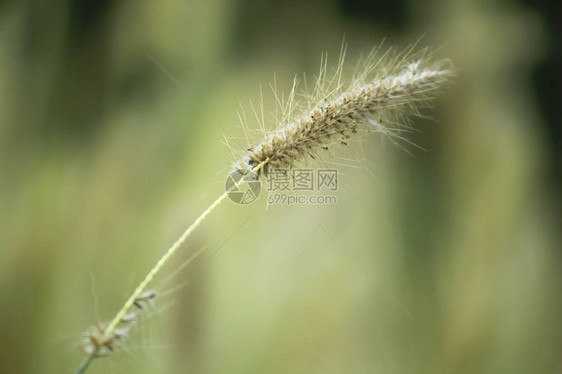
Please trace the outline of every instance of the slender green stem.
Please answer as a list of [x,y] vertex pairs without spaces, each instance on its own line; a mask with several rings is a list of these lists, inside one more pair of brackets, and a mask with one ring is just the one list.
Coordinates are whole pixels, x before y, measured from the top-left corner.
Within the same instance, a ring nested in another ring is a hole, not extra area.
[[[177,250],[191,234],[204,220],[228,195],[228,193],[236,188],[250,176],[254,174],[268,163],[269,159],[266,160],[254,167],[251,172],[247,174],[243,177],[229,189],[222,194],[204,211],[196,219],[172,245],[149,272],[133,292],[110,322],[104,329],[104,333],[102,338],[99,343],[99,346],[103,346],[105,342],[110,342],[114,337],[114,333],[117,326],[121,321],[124,316],[133,305],[137,299],[145,290],[162,268],[176,252]],[[98,353],[99,347],[86,357],[76,374],[83,374]]]
[[97,352],[97,350],[93,350],[88,356],[87,355],[75,373],[76,374],[81,374],[85,373],[85,372],[93,360],[96,356]]
[[173,244],[150,271],[137,287],[118,312],[104,330],[104,334],[103,341],[107,341],[111,340],[115,329],[125,315],[135,302],[137,298],[141,295],[156,275],[175,253],[177,250],[191,234],[212,211],[228,196],[228,191],[226,191],[213,202],[184,232]]

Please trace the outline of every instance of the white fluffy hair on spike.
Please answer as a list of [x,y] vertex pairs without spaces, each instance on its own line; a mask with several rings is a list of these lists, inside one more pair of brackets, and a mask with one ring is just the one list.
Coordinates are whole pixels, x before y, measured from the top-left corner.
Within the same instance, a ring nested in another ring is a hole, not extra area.
[[[439,88],[453,76],[452,63],[448,60],[433,60],[428,48],[414,53],[415,45],[398,54],[390,50],[380,54],[380,48],[375,48],[360,62],[349,80],[344,79],[344,62],[347,48],[343,45],[335,71],[329,74],[327,54],[322,56],[320,67],[312,92],[297,95],[299,81],[295,77],[292,89],[286,97],[277,91],[275,79],[272,87],[279,113],[272,118],[274,130],[268,131],[263,110],[263,98],[260,112],[252,104],[252,110],[263,136],[253,145],[249,145],[246,153],[234,164],[233,169],[243,175],[248,174],[257,165],[264,164],[257,172],[257,176],[266,174],[271,170],[292,168],[321,157],[323,153],[337,147],[346,146],[359,135],[379,133],[393,140],[402,139],[401,132],[410,129],[408,116],[421,116],[420,110],[429,107]],[[248,140],[246,116],[244,112],[240,117]]]

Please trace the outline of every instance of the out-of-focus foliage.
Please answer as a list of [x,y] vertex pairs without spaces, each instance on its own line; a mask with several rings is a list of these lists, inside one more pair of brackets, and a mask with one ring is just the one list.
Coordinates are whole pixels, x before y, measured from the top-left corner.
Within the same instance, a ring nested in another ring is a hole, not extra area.
[[[125,347],[113,357],[93,362],[90,373],[476,373],[553,373],[562,370],[561,266],[556,220],[559,188],[551,174],[557,142],[549,138],[531,77],[538,64],[552,54],[546,25],[539,12],[512,1],[435,0],[420,2],[309,1],[197,0],[95,2],[62,0],[42,2],[8,2],[0,5],[0,370],[6,373],[72,373],[84,355],[80,347],[81,330],[112,317],[129,292],[172,241],[222,190],[231,160],[224,136],[243,136],[236,113],[239,102],[257,98],[276,72],[278,86],[289,88],[295,72],[314,76],[322,51],[336,57],[345,34],[351,63],[386,38],[385,46],[402,48],[424,36],[419,45],[437,47],[436,55],[453,59],[459,75],[429,114],[438,121],[419,121],[413,126],[423,131],[406,136],[428,152],[405,145],[412,155],[374,137],[365,140],[361,168],[339,167],[341,184],[336,206],[265,207],[264,198],[249,206],[224,205],[198,230],[165,273],[170,274],[193,252],[207,245],[205,254],[169,282],[156,283],[164,293],[190,280],[142,321]],[[411,321],[345,251],[391,292],[415,317]],[[191,277],[191,272],[220,247],[219,251]],[[172,80],[156,61],[174,76]]]

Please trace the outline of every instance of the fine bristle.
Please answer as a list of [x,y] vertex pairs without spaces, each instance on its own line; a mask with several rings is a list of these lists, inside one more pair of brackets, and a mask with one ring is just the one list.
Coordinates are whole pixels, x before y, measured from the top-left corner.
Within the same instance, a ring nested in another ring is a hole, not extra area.
[[326,59],[322,58],[321,71],[313,92],[303,104],[296,103],[295,95],[296,83],[283,109],[283,115],[277,119],[278,125],[277,129],[265,135],[262,141],[248,149],[248,153],[234,165],[234,170],[246,175],[254,166],[268,160],[262,169],[258,171],[258,175],[266,174],[271,170],[288,169],[315,157],[319,152],[324,151],[335,145],[346,145],[357,134],[367,132],[378,132],[391,137],[399,136],[394,128],[407,123],[404,118],[408,114],[419,115],[419,110],[427,105],[435,95],[435,91],[452,76],[451,63],[447,60],[432,62],[426,50],[414,54],[407,52],[393,58],[383,57],[378,58],[376,53],[371,53],[358,68],[353,79],[345,85],[342,78],[344,50],[334,75],[327,77]]

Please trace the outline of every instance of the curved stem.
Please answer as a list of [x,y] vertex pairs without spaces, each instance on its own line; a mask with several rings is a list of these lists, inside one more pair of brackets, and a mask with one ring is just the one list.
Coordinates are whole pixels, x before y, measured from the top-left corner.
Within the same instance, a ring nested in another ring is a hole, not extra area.
[[[244,176],[229,189],[222,194],[204,211],[199,215],[196,219],[172,245],[149,272],[136,288],[104,330],[104,334],[98,346],[103,346],[105,342],[111,341],[117,326],[128,311],[133,305],[138,297],[145,291],[147,287],[162,268],[176,252],[179,248],[192,233],[204,220],[228,195],[228,193],[236,188],[250,176],[255,175],[255,173],[266,165],[269,161],[269,158],[262,162],[252,169],[252,171]],[[97,349],[87,356],[75,374],[83,374],[97,354]]]
[[96,356],[97,352],[97,350],[93,350],[83,361],[80,366],[76,371],[75,374],[81,374],[85,373],[90,364]]
[[104,330],[104,334],[103,341],[107,341],[111,339],[115,329],[129,309],[131,308],[135,301],[145,290],[154,277],[176,252],[177,250],[191,234],[212,211],[228,196],[228,190],[221,195],[195,220],[173,244],[150,271],[137,287],[118,312]]

